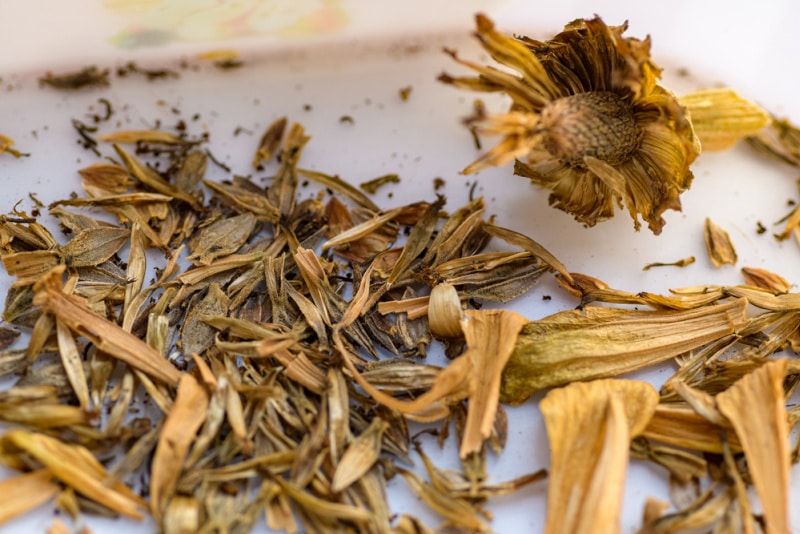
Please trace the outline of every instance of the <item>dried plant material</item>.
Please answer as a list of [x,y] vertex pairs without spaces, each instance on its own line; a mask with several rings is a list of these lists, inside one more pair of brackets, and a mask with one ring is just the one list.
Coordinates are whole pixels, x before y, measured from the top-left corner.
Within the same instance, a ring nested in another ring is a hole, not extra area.
[[658,442],[685,449],[710,453],[721,454],[723,446],[722,442],[723,436],[735,451],[741,451],[741,446],[735,434],[728,427],[722,434],[719,426],[711,422],[690,407],[682,406],[659,405],[643,433],[644,437]]
[[467,345],[467,351],[462,357],[471,363],[469,387],[469,405],[463,440],[460,449],[460,455],[462,459],[479,451],[484,440],[490,437],[496,414],[500,393],[501,375],[517,341],[517,335],[527,322],[524,317],[513,312],[502,310],[470,311],[465,312],[465,317],[462,321],[462,327]]
[[752,267],[742,267],[741,272],[742,276],[747,284],[752,286],[770,291],[777,295],[787,293],[791,290],[791,285],[786,279],[779,275],[770,271],[764,269]]
[[461,326],[461,322],[464,312],[461,306],[461,302],[457,291],[453,285],[446,283],[436,285],[432,288],[427,312],[428,316],[430,330],[433,335],[443,337],[461,337],[463,333]]
[[385,185],[393,183],[400,183],[400,177],[396,174],[387,174],[359,184],[359,187],[368,194],[375,194],[379,189]]
[[400,468],[399,471],[416,495],[421,499],[432,509],[447,519],[449,523],[473,532],[486,532],[490,529],[473,507],[465,500],[456,498],[448,494],[444,489],[423,481],[418,476],[411,472]]
[[152,502],[151,511],[156,521],[160,524],[169,506],[182,469],[183,461],[195,436],[206,417],[209,398],[204,388],[190,375],[185,374],[181,376],[176,398],[164,425],[154,455],[151,471],[150,493]]
[[232,254],[239,250],[248,239],[256,226],[258,220],[250,212],[232,217],[220,218],[209,225],[199,229],[189,241],[191,255],[186,259],[200,265],[208,265],[218,258]]
[[124,168],[114,163],[106,162],[99,162],[77,170],[82,179],[84,189],[93,196],[101,196],[119,194],[125,193],[130,188],[130,173]]
[[3,502],[0,508],[0,525],[38,507],[56,496],[61,489],[59,485],[53,482],[53,476],[46,470],[37,470],[0,481],[0,492],[3,496]]
[[770,114],[753,102],[744,99],[733,90],[729,88],[712,88],[695,91],[680,97],[679,102],[687,108],[695,132],[700,142],[703,151],[725,150],[738,141],[748,136],[756,134],[771,123]]
[[58,251],[60,258],[68,267],[75,268],[96,266],[109,259],[120,250],[129,239],[130,233],[129,229],[106,226],[102,226],[95,228],[85,229],[75,236]]
[[744,377],[727,390],[716,397],[720,412],[728,418],[741,442],[747,460],[749,472],[763,508],[767,533],[789,533],[789,485],[790,459],[788,438],[789,430],[787,419],[783,381],[786,374],[787,359],[780,359],[765,363],[762,367]]
[[46,435],[19,430],[13,430],[6,433],[0,440],[0,449],[6,454],[23,452],[34,458],[44,466],[52,476],[97,503],[125,516],[141,520],[142,515],[139,509],[145,507],[144,501],[134,496],[128,488],[120,483],[106,484],[109,476],[103,467],[88,450],[81,446],[63,443],[57,439]]
[[707,251],[711,262],[714,267],[718,268],[725,264],[735,265],[738,258],[728,233],[718,225],[706,217],[704,229],[704,237]]
[[620,532],[619,523],[630,440],[642,432],[655,409],[658,399],[656,391],[647,383],[624,380],[608,380],[578,383],[550,391],[540,403],[546,427],[551,451],[545,533],[565,532],[584,533],[596,532],[601,524],[605,532]]
[[487,16],[477,15],[477,35],[482,45],[494,59],[517,72],[519,76],[460,59],[452,52],[453,59],[479,73],[478,78],[457,78],[443,74],[439,80],[466,89],[507,93],[512,101],[512,110],[503,114],[478,115],[468,120],[481,135],[502,135],[502,141],[463,171],[469,174],[491,165],[501,165],[516,160],[515,172],[550,190],[550,204],[571,214],[578,220],[591,226],[614,215],[615,202],[624,202],[638,230],[640,215],[655,234],[659,234],[665,222],[661,214],[668,209],[680,210],[679,195],[691,185],[692,177],[689,167],[699,153],[700,147],[685,109],[671,93],[656,83],[660,70],[649,57],[650,41],[621,37],[627,26],[608,26],[598,18],[574,21],[550,41],[541,42],[526,38],[515,39],[498,33]]
[[40,86],[48,86],[57,89],[62,89],[75,90],[89,88],[105,88],[110,85],[108,79],[109,73],[108,69],[101,70],[94,66],[88,66],[79,71],[60,75],[55,75],[49,72],[43,77],[39,79]]
[[180,329],[181,349],[185,355],[201,354],[213,345],[217,330],[205,321],[203,317],[226,316],[230,304],[230,300],[217,283],[211,283],[205,296],[189,309],[185,316]]
[[202,211],[202,207],[194,197],[165,180],[160,174],[146,165],[133,155],[124,150],[120,145],[114,143],[114,148],[128,170],[132,176],[148,187],[159,193],[169,196],[170,200],[176,199],[185,202],[194,209],[198,211]]
[[398,91],[398,93],[402,101],[407,101],[409,98],[413,90],[413,86],[408,85],[410,86],[401,87]]
[[13,148],[15,141],[6,135],[0,134],[0,154],[8,153],[12,155],[17,158],[28,155],[20,152],[17,149]]
[[[505,301],[528,290],[549,267],[568,272],[537,242],[484,221],[484,203],[480,198],[446,216],[443,197],[383,211],[362,193],[337,177],[297,169],[298,158],[308,138],[296,123],[285,136],[277,174],[267,187],[240,176],[222,184],[203,179],[208,159],[190,143],[149,147],[171,139],[152,132],[120,134],[111,141],[136,141],[136,156],[114,146],[125,167],[104,162],[80,170],[86,196],[56,201],[49,207],[73,238],[62,247],[44,227],[22,213],[0,218],[0,244],[4,266],[17,277],[7,299],[5,318],[33,327],[29,348],[0,359],[3,372],[26,368],[26,374],[0,403],[3,420],[50,432],[64,447],[80,443],[94,459],[106,462],[113,451],[127,451],[104,482],[110,486],[130,479],[146,466],[151,467],[149,509],[164,529],[195,530],[199,512],[206,530],[249,530],[261,509],[267,509],[269,524],[292,530],[337,530],[339,517],[360,530],[387,531],[392,513],[386,501],[385,473],[393,472],[395,461],[411,463],[408,420],[436,421],[455,413],[464,459],[463,474],[431,474],[436,485],[429,499],[453,503],[452,516],[470,512],[456,524],[483,525],[476,501],[507,494],[538,478],[532,475],[499,484],[485,484],[485,441],[495,453],[502,450],[508,431],[504,410],[496,405],[500,373],[524,318],[503,312],[474,312],[467,352],[445,368],[418,363],[432,339],[427,320],[428,296],[409,314],[379,315],[378,308],[405,306],[437,285],[452,283],[468,305],[484,300]],[[297,196],[300,175],[315,180],[332,191],[329,203]],[[63,207],[102,209],[119,219],[115,226]],[[352,260],[346,265],[312,251],[327,237],[336,255]],[[494,235],[521,251],[483,252]],[[72,511],[89,502],[69,492],[57,504]],[[25,469],[27,456],[0,455],[12,468]],[[165,265],[145,252],[153,245],[165,252]],[[127,267],[119,267],[117,255],[128,246]],[[348,304],[349,279],[360,289]],[[454,356],[462,349],[462,341],[447,342]],[[191,250],[189,266],[182,264],[187,241]],[[26,355],[46,361],[46,366],[25,362]],[[142,396],[159,409],[141,410]],[[201,181],[213,195],[205,206]],[[460,310],[450,324],[461,333]],[[148,281],[148,268],[156,267],[156,278]],[[403,228],[406,241],[395,245]]]
[[358,480],[370,470],[378,459],[380,453],[382,437],[390,424],[379,418],[375,418],[361,435],[354,439],[342,456],[331,481],[331,491],[340,492]]
[[35,292],[34,304],[63,321],[71,330],[87,337],[102,351],[171,385],[177,385],[180,377],[180,372],[142,341],[114,324],[93,313],[77,298],[62,292],[60,279],[64,268],[56,268],[40,280],[34,287]]
[[644,534],[666,534],[690,531],[706,531],[721,520],[733,501],[733,497],[729,491],[722,491],[716,494],[712,491],[706,491],[689,506],[676,512],[665,514],[658,517],[649,518],[641,531]]
[[652,461],[668,470],[672,479],[686,483],[703,478],[708,475],[708,462],[695,453],[676,447],[654,444],[645,438],[640,437],[633,440],[630,451],[631,457]]
[[65,371],[69,381],[82,409],[88,413],[90,410],[90,401],[88,384],[81,357],[77,346],[68,327],[62,321],[56,320],[56,331],[60,354]]
[[504,403],[519,404],[536,391],[577,381],[615,376],[663,361],[731,334],[746,324],[745,311],[747,303],[743,300],[735,300],[721,305],[684,311],[639,311],[593,307],[587,307],[583,310],[562,312],[540,320],[528,323],[521,331],[516,347],[504,371],[501,398]]
[[203,151],[195,150],[188,153],[181,163],[172,180],[173,184],[181,190],[189,192],[195,191],[205,176],[208,164],[208,157]]
[[3,326],[0,326],[0,350],[4,350],[10,346],[19,338],[20,332],[15,329]]
[[128,144],[135,144],[140,143],[166,145],[182,145],[187,144],[187,140],[181,138],[171,133],[159,130],[120,130],[107,134],[102,134],[97,136],[98,140],[111,143]]
[[641,270],[645,271],[649,270],[655,267],[663,267],[667,266],[678,267],[685,267],[694,263],[695,263],[695,257],[691,256],[686,258],[681,259],[674,262],[656,262],[650,263],[644,266]]
[[748,143],[760,154],[794,166],[800,166],[800,129],[787,120],[773,117],[769,127],[763,129],[751,137],[747,138]]
[[281,117],[270,125],[262,136],[252,164],[253,168],[259,168],[263,163],[267,163],[278,152],[288,122],[287,117]]
[[[426,527],[409,516],[398,525],[385,480],[400,472],[422,500],[445,517],[440,529],[489,530],[486,502],[545,477],[543,470],[495,483],[488,453],[501,454],[508,436],[517,432],[497,398],[519,374],[518,402],[534,390],[621,373],[672,357],[678,372],[661,389],[661,403],[643,429],[628,429],[627,395],[608,395],[605,411],[592,421],[607,429],[597,444],[620,442],[613,450],[596,449],[601,468],[623,465],[629,440],[631,456],[660,465],[669,473],[676,512],[650,509],[647,524],[666,533],[672,525],[749,525],[751,474],[740,455],[743,446],[714,397],[755,372],[780,348],[800,345],[800,295],[778,290],[781,281],[756,271],[757,286],[695,286],[664,295],[620,291],[591,276],[572,273],[540,244],[525,235],[494,225],[482,197],[446,213],[444,197],[383,209],[343,178],[296,168],[309,137],[298,123],[266,141],[259,156],[277,160],[275,177],[230,176],[220,183],[205,175],[211,154],[181,121],[172,131],[115,132],[109,146],[97,142],[97,127],[77,124],[82,143],[122,165],[103,162],[79,170],[84,195],[56,201],[49,208],[71,240],[64,246],[35,217],[16,210],[0,218],[0,258],[13,279],[3,315],[15,327],[31,329],[27,349],[0,349],[0,373],[17,383],[0,394],[0,420],[26,429],[0,439],[0,462],[23,473],[44,465],[22,435],[45,436],[58,453],[79,468],[91,481],[54,477],[63,490],[53,505],[68,514],[111,513],[134,501],[137,513],[147,507],[163,531],[249,532],[263,512],[269,527],[292,532],[387,531]],[[506,302],[523,294],[550,271],[577,300],[578,310],[531,322],[514,313],[481,307],[487,302]],[[646,58],[646,44],[620,38],[621,30],[605,28],[596,20],[575,23],[561,36],[590,58],[601,54],[585,47],[598,42],[620,45],[602,56]],[[412,432],[438,429],[440,444],[459,443],[460,467],[441,470],[420,451],[428,482],[397,467],[412,462]],[[543,44],[524,41],[508,61],[524,63],[531,52],[554,87],[570,82]],[[586,509],[609,500],[608,515],[616,515],[619,478],[611,471],[608,496],[590,486]],[[588,154],[583,171],[611,180],[597,154]],[[447,359],[441,366],[422,361],[432,343],[443,345]],[[111,507],[92,493],[98,480],[106,492],[124,496]],[[484,26],[482,36],[495,51],[508,43]],[[793,387],[800,364],[788,361],[786,391]],[[651,64],[614,65],[624,74]],[[94,218],[99,210],[116,218],[114,225]],[[318,194],[305,189],[305,179],[316,182]],[[542,109],[568,97],[558,93]],[[119,147],[135,141],[135,155]],[[617,86],[604,92],[634,95]],[[450,292],[439,307],[438,292]],[[789,425],[800,418],[792,408]]]
[[201,505],[194,497],[176,496],[170,501],[164,516],[163,527],[164,534],[187,534],[199,532],[202,524],[201,517]]

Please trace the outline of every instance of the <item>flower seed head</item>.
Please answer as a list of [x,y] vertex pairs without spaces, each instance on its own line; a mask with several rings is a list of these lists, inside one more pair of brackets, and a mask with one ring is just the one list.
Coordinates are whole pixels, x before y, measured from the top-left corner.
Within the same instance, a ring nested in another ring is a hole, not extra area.
[[551,155],[576,167],[583,167],[583,158],[589,156],[602,160],[612,165],[619,165],[627,161],[630,155],[638,148],[641,135],[634,118],[631,106],[618,95],[607,91],[595,91],[569,96],[555,100],[542,108],[540,125],[544,132],[544,146]]

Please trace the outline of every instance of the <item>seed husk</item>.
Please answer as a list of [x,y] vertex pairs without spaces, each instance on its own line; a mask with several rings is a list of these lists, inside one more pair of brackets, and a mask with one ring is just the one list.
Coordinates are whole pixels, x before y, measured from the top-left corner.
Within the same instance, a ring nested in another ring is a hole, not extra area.
[[718,268],[725,264],[735,265],[738,258],[728,233],[718,225],[706,217],[704,229],[704,235],[706,247],[711,262],[714,267]]

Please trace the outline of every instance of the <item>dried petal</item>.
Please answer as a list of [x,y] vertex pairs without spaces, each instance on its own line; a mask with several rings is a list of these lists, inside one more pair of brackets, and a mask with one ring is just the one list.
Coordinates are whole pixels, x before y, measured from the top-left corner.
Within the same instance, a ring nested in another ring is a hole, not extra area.
[[196,434],[206,417],[209,397],[205,390],[191,375],[183,374],[180,379],[176,398],[163,427],[153,459],[151,471],[150,493],[152,505],[151,510],[156,521],[161,525],[181,473],[184,459]]
[[747,375],[716,398],[719,409],[730,421],[741,442],[756,491],[762,504],[768,532],[780,533],[789,532],[789,487],[790,459],[788,437],[789,433],[783,385],[787,364],[786,358],[765,363],[762,367]]
[[647,383],[624,380],[599,380],[587,383],[577,383],[549,392],[540,403],[550,442],[551,463],[547,502],[547,522],[544,531],[549,533],[562,532],[586,533],[595,532],[598,525],[603,525],[605,532],[619,532],[622,492],[627,468],[628,448],[631,439],[642,432],[653,413],[658,402],[657,392]]

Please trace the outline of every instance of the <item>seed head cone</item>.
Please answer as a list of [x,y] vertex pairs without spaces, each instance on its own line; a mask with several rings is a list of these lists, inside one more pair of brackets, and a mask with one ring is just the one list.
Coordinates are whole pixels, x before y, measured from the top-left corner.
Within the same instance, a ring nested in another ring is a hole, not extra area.
[[451,52],[456,61],[478,72],[478,78],[459,78],[443,74],[440,79],[456,86],[477,91],[506,92],[513,102],[506,113],[492,115],[479,111],[467,120],[480,134],[501,135],[502,140],[465,169],[465,174],[516,160],[514,172],[551,191],[550,204],[573,215],[575,219],[590,226],[614,216],[615,205],[627,207],[638,231],[641,217],[655,234],[659,234],[665,222],[661,214],[668,209],[680,210],[680,194],[691,186],[692,176],[689,167],[700,152],[700,146],[686,110],[671,92],[656,83],[661,71],[650,58],[650,41],[622,37],[628,25],[608,26],[598,17],[573,21],[551,40],[542,42],[523,37],[513,38],[497,32],[491,20],[478,14],[476,36],[494,60],[508,68],[504,70],[479,65],[459,58]]

